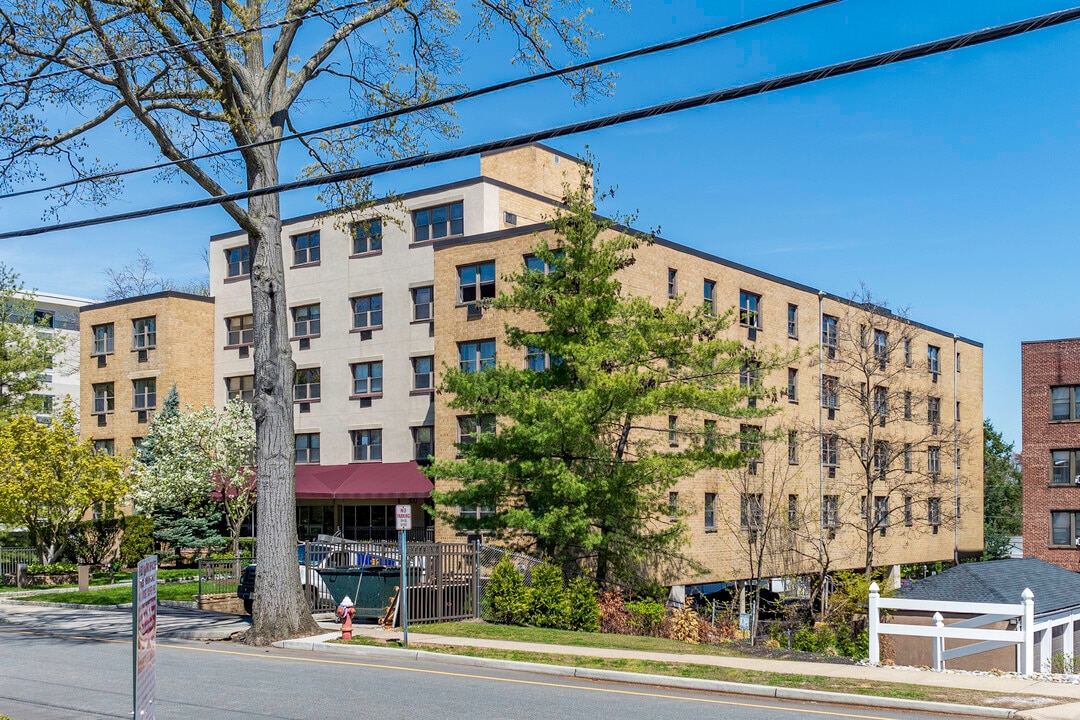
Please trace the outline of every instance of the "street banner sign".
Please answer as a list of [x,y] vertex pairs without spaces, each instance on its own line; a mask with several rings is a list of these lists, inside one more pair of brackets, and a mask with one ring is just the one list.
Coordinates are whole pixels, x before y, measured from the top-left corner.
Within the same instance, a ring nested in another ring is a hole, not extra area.
[[157,556],[150,556],[139,562],[132,580],[133,654],[133,703],[135,720],[154,720],[156,623],[157,617]]
[[405,504],[400,504],[396,506],[396,530],[411,530],[412,526],[411,505]]

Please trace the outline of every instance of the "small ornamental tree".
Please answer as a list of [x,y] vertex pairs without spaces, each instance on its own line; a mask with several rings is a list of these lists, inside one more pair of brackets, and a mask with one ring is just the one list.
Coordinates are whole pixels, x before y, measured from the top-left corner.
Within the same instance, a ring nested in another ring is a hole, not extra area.
[[527,590],[528,612],[528,622],[538,627],[566,629],[568,625],[565,611],[563,579],[560,570],[549,563],[543,563],[532,570],[532,582]]
[[528,604],[521,571],[514,564],[507,555],[495,566],[485,592],[483,605],[487,619],[500,624],[521,624],[527,616]]

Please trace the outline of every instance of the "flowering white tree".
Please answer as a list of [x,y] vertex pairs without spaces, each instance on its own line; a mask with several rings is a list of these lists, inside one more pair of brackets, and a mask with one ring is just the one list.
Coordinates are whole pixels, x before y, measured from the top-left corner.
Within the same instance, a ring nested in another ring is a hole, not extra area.
[[228,524],[234,556],[239,556],[239,534],[244,521],[254,508],[256,497],[254,458],[256,437],[254,420],[250,404],[232,399],[221,412],[209,407],[194,412],[188,405],[183,412],[156,418],[152,426],[153,446],[152,463],[135,459],[135,500],[144,507],[172,506],[205,507],[213,503],[219,505]]

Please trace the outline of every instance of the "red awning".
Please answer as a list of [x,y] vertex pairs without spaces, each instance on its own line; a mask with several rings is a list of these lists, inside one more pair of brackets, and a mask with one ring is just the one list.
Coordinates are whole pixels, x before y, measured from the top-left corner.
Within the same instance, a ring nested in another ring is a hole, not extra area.
[[299,465],[295,467],[296,499],[389,499],[393,498],[410,499],[430,497],[434,485],[419,469],[415,462],[397,463],[369,463],[331,466],[311,465]]

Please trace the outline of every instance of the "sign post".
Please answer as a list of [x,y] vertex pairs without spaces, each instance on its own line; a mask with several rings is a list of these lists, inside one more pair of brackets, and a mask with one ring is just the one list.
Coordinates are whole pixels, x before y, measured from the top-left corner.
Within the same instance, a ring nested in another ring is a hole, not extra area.
[[399,607],[401,615],[403,634],[403,646],[408,648],[408,612],[406,531],[412,530],[411,504],[398,504],[396,508],[396,527],[399,534],[400,556],[400,576]]
[[154,720],[156,623],[157,615],[157,555],[147,557],[138,563],[132,583],[133,698],[134,720]]

